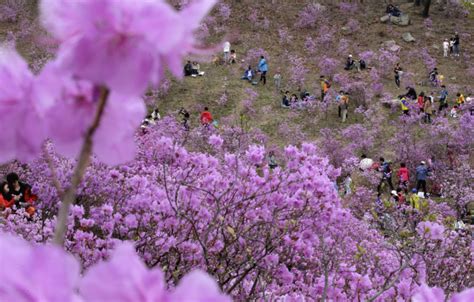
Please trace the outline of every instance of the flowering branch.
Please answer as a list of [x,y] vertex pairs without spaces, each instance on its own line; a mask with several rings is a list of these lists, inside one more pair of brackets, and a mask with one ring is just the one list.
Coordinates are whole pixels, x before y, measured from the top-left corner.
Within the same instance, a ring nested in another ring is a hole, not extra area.
[[79,157],[79,159],[74,171],[71,181],[71,186],[64,192],[63,201],[60,207],[56,224],[54,239],[55,243],[62,246],[64,244],[67,227],[67,218],[71,204],[73,204],[78,187],[82,180],[86,169],[90,162],[90,159],[92,152],[93,143],[92,138],[100,124],[100,121],[103,115],[109,92],[107,88],[101,86],[97,109],[93,121],[86,134]]

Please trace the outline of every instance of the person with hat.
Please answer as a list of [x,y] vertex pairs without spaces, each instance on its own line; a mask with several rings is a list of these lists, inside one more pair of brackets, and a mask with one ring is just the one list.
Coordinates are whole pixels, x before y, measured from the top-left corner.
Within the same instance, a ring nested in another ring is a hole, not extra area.
[[425,161],[421,161],[420,163],[421,164],[416,167],[416,182],[417,180],[416,188],[419,192],[421,188],[423,190],[420,192],[427,193],[427,185],[426,181],[428,176],[429,170],[427,166]]
[[348,70],[350,70],[354,68],[355,64],[354,60],[353,59],[352,54],[350,54],[347,59],[346,62],[345,68],[343,69]]

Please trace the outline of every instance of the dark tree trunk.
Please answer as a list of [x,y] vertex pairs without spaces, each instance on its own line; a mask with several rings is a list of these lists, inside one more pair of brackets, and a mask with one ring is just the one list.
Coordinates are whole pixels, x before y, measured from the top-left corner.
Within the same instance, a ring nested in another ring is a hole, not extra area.
[[429,11],[431,3],[431,0],[424,0],[424,4],[423,17],[425,17],[425,18],[429,17]]

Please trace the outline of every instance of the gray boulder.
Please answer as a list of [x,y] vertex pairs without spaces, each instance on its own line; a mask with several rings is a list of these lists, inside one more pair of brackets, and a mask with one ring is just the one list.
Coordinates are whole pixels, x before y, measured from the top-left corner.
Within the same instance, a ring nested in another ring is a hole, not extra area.
[[402,14],[402,15],[398,17],[392,16],[389,17],[390,22],[396,25],[402,26],[406,26],[410,25],[411,21],[409,15],[405,14]]
[[404,33],[402,36],[403,40],[406,42],[415,42],[416,40],[412,35],[411,33],[407,32],[408,33]]

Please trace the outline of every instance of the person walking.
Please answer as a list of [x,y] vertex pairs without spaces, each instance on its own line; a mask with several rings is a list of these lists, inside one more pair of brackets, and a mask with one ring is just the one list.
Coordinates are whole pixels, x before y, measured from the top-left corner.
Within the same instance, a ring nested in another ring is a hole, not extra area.
[[394,74],[395,82],[398,88],[399,86],[400,88],[401,80],[402,68],[400,67],[400,63],[397,63],[394,69]]
[[342,117],[342,122],[345,123],[348,114],[349,98],[346,92],[341,98],[341,106],[340,104]]
[[426,165],[426,161],[422,161],[419,163],[421,164],[416,167],[416,181],[417,181],[416,185],[416,189],[419,193],[421,188],[422,189],[421,193],[422,191],[425,195],[427,192],[427,183],[426,181],[428,176],[429,170],[429,169]]
[[448,108],[447,98],[448,96],[448,92],[445,85],[442,85],[441,88],[442,88],[440,92],[439,100],[440,104],[438,110],[440,114],[443,110]]
[[258,68],[261,73],[260,83],[261,82],[263,81],[263,85],[267,84],[266,83],[266,75],[268,71],[268,65],[263,55],[260,58],[259,65],[258,63]]
[[377,188],[378,193],[380,196],[381,192],[382,186],[385,182],[389,185],[390,191],[394,191],[394,187],[392,181],[392,171],[390,166],[390,162],[386,161],[383,157],[380,157],[379,162],[380,160],[380,166],[379,170],[382,174],[382,176],[379,184]]

